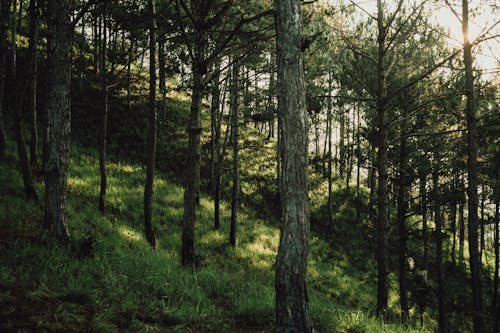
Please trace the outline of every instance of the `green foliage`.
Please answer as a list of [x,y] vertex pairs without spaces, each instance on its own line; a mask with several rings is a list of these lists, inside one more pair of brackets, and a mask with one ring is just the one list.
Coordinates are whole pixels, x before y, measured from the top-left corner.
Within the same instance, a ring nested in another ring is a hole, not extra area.
[[[266,329],[272,327],[274,315],[274,260],[278,245],[278,230],[257,218],[249,210],[241,214],[237,249],[227,247],[229,211],[222,205],[222,227],[220,231],[212,230],[212,201],[202,197],[197,234],[200,265],[194,272],[179,266],[180,227],[182,216],[182,189],[160,177],[156,181],[154,207],[155,224],[159,245],[157,251],[152,251],[142,235],[142,191],[144,172],[140,166],[119,162],[109,162],[109,214],[103,217],[97,210],[98,171],[95,166],[97,158],[92,150],[75,147],[69,173],[68,215],[73,238],[69,247],[61,247],[43,231],[41,205],[24,202],[20,177],[13,167],[15,162],[10,151],[7,164],[0,167],[0,179],[2,198],[0,202],[0,221],[2,232],[0,242],[0,300],[4,328],[31,327],[37,330],[85,332],[91,330],[102,332],[135,331],[226,331],[234,327],[255,327]],[[383,325],[371,316],[375,289],[372,266],[368,275],[354,267],[346,254],[332,249],[325,241],[315,237],[311,242],[310,275],[311,310],[315,325],[320,332],[399,332],[404,330],[396,325]],[[92,244],[89,252],[83,248],[88,242]]]

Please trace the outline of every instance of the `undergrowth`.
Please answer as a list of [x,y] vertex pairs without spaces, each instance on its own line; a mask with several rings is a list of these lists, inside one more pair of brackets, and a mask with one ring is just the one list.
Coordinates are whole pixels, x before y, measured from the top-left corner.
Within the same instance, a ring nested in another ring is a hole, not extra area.
[[[155,180],[153,216],[158,239],[156,252],[144,240],[142,230],[142,200],[145,171],[140,165],[117,162],[108,162],[108,213],[103,217],[97,210],[99,180],[96,153],[89,149],[73,147],[68,182],[69,188],[67,210],[72,239],[70,246],[61,246],[43,230],[43,189],[41,183],[37,187],[40,197],[39,203],[26,202],[11,143],[7,162],[0,166],[0,329],[7,332],[21,330],[37,332],[234,332],[271,331],[274,318],[274,262],[278,244],[278,230],[246,208],[239,216],[237,249],[228,246],[229,209],[223,202],[221,209],[222,225],[220,231],[214,231],[212,218],[213,202],[207,197],[202,197],[196,227],[196,248],[199,264],[195,270],[181,268],[179,254],[183,203],[183,189],[158,175]],[[374,317],[375,283],[373,267],[368,267],[366,272],[358,269],[351,264],[349,256],[316,236],[312,236],[309,269],[310,310],[315,329],[319,332],[406,332],[410,330],[397,324],[384,324]]]

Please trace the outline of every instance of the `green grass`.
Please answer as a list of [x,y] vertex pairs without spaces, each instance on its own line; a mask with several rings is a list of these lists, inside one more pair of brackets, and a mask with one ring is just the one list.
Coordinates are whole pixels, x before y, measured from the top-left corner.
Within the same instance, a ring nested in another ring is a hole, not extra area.
[[[271,330],[274,318],[274,262],[278,244],[278,230],[267,222],[256,218],[253,212],[245,209],[240,215],[236,250],[228,246],[228,207],[222,203],[222,227],[220,231],[213,230],[212,200],[202,196],[196,228],[196,250],[201,262],[195,271],[181,267],[179,259],[183,189],[158,175],[155,181],[154,208],[154,223],[158,238],[157,251],[151,250],[142,234],[142,200],[145,172],[141,166],[116,162],[108,162],[108,214],[104,216],[97,212],[98,180],[97,154],[89,149],[73,148],[69,174],[68,217],[72,238],[71,247],[60,247],[43,229],[43,187],[39,184],[37,188],[41,198],[38,204],[26,202],[23,196],[22,182],[16,168],[13,149],[9,150],[7,163],[0,166],[0,252],[0,328],[10,330],[27,328],[35,331],[86,332],[204,332]],[[348,254],[333,249],[324,240],[311,236],[309,275],[311,317],[318,332],[406,332],[411,331],[396,324],[383,324],[372,315],[375,304],[375,283],[373,266],[366,274],[352,265]],[[94,240],[95,247],[92,256],[82,258],[79,244],[88,236]]]

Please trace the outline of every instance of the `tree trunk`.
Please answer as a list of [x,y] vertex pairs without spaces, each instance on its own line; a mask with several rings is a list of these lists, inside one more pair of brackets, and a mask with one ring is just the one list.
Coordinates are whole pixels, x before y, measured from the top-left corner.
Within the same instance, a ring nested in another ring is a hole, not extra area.
[[48,42],[47,46],[48,52],[48,65],[47,114],[48,118],[47,139],[47,159],[45,167],[45,223],[61,242],[66,243],[69,239],[69,232],[67,222],[66,209],[67,176],[70,147],[71,114],[70,101],[70,60],[71,34],[69,18],[70,10],[68,1],[60,0],[48,0],[48,12],[49,18],[47,22],[48,34]]
[[184,200],[183,232],[182,237],[182,266],[194,266],[194,262],[195,256],[194,251],[195,229],[197,198],[199,193],[200,173],[201,146],[200,142],[201,129],[201,114],[203,91],[203,77],[206,71],[206,65],[203,60],[205,47],[204,32],[198,29],[195,33],[194,50],[192,69],[193,81],[193,88],[188,131],[188,143]]
[[108,103],[107,72],[106,64],[107,42],[107,1],[104,0],[102,4],[102,27],[100,61],[101,92],[101,114],[99,156],[100,183],[99,206],[99,211],[103,214],[105,214],[106,208],[106,193],[107,185],[106,162],[106,151],[107,129]]
[[406,217],[408,197],[408,184],[409,186],[408,165],[407,138],[406,122],[404,118],[402,121],[400,139],[399,164],[398,199],[397,218],[399,230],[399,246],[398,250],[399,266],[399,276],[400,298],[401,315],[403,324],[407,325],[410,319],[408,303],[407,269],[407,245],[408,231],[406,225]]
[[274,5],[276,18],[277,42],[278,81],[279,89],[279,112],[282,122],[283,158],[282,219],[280,225],[280,241],[276,263],[276,276],[275,280],[276,298],[276,332],[300,332],[305,333],[312,332],[312,327],[309,315],[307,287],[307,260],[309,231],[308,208],[308,182],[307,178],[308,158],[308,119],[306,105],[303,65],[303,57],[301,48],[302,40],[302,20],[299,0],[276,0]]
[[427,199],[426,182],[427,176],[425,171],[420,170],[419,192],[421,199],[420,207],[421,211],[422,221],[422,227],[423,249],[423,261],[422,265],[423,269],[428,270],[428,238],[427,215]]
[[462,200],[459,204],[459,252],[458,257],[459,267],[464,268],[465,263],[464,258],[464,251],[465,235],[465,231],[464,210],[464,206],[465,204]]
[[126,89],[127,93],[127,109],[129,113],[132,111],[131,102],[131,67],[133,52],[134,44],[132,36],[130,38],[130,46],[128,52],[127,74],[127,85]]
[[232,78],[231,101],[232,131],[233,157],[233,178],[231,204],[230,240],[230,245],[235,247],[236,243],[237,207],[238,209],[239,191],[239,114],[239,66],[236,55],[232,67]]
[[162,97],[161,104],[161,120],[166,121],[166,104],[167,92],[166,88],[165,69],[165,43],[162,39],[158,42],[158,46],[159,78],[159,86]]
[[473,324],[475,332],[484,332],[484,307],[481,282],[482,265],[479,254],[478,247],[478,199],[477,188],[478,184],[477,173],[477,125],[472,62],[472,46],[468,39],[468,29],[469,31],[468,18],[469,13],[468,6],[468,0],[462,0],[462,28],[464,36],[464,56],[465,78],[466,109],[467,131],[467,165],[468,185],[467,189],[468,199],[468,234],[470,263],[473,303]]
[[211,120],[210,149],[210,189],[215,198],[215,179],[217,154],[219,149],[218,145],[220,144],[220,131],[217,139],[217,130],[219,113],[220,103],[220,63],[218,62],[215,67],[215,75],[213,79],[211,93]]
[[38,68],[37,64],[38,58],[37,50],[38,30],[38,7],[37,0],[30,0],[29,10],[30,24],[29,43],[30,65],[30,77],[31,77],[29,89],[29,98],[30,128],[31,135],[30,140],[30,160],[33,170],[37,169],[38,162],[37,157],[38,141],[37,118],[37,90]]
[[12,42],[10,55],[11,61],[11,79],[17,87],[17,107],[13,107],[14,129],[14,134],[17,146],[19,161],[19,165],[22,175],[25,193],[28,199],[36,201],[38,197],[36,191],[34,183],[25,140],[22,130],[22,112],[24,107],[23,102],[26,91],[26,87],[29,82],[24,79],[23,75],[17,76],[17,52],[16,39],[17,33],[16,10],[16,3],[14,0],[13,5],[13,12],[11,18],[11,34]]
[[148,124],[149,126],[148,141],[146,149],[147,151],[147,163],[146,178],[144,194],[144,211],[145,237],[153,249],[156,245],[156,239],[154,229],[152,223],[152,203],[154,180],[155,160],[156,156],[157,126],[156,97],[156,29],[155,6],[155,0],[148,0],[149,18],[149,36],[150,58],[149,64],[150,66],[149,73],[150,77],[149,88],[149,105]]
[[6,41],[6,30],[7,28],[6,23],[8,19],[9,8],[8,7],[8,0],[0,0],[0,162],[4,161],[7,141],[4,122],[4,108],[3,108],[5,80],[6,78],[6,56],[7,52]]
[[485,212],[484,212],[486,196],[484,186],[482,186],[481,196],[480,209],[480,243],[479,256],[480,260],[482,260],[485,247]]
[[[332,120],[333,116],[332,111],[333,111],[332,98],[328,98],[327,121],[327,127],[328,133],[327,131],[328,151],[328,184],[328,224],[329,230],[332,230],[333,224],[333,220],[332,215],[333,217],[332,196]],[[328,93],[330,94],[332,91],[332,78],[329,72],[328,82],[329,88]]]
[[[492,312],[497,315],[494,315],[493,333],[498,333],[500,330],[500,308],[499,285],[499,269],[500,247],[500,232],[499,228],[500,220],[499,208],[500,204],[497,196],[495,203],[495,214],[494,237],[494,247],[495,259],[493,289],[493,293]],[[495,195],[498,196],[498,194]]]
[[[436,228],[436,265],[438,285],[438,307],[439,315],[438,320],[439,332],[444,333],[446,332],[446,309],[444,285],[444,280],[442,262],[443,258],[442,251],[442,222],[441,207],[439,193],[438,189],[439,183],[439,176],[436,170],[433,173],[434,209],[435,220]],[[435,160],[440,161],[439,156]]]
[[388,205],[388,193],[387,182],[388,178],[387,161],[387,125],[386,123],[387,85],[385,63],[385,44],[386,30],[383,23],[382,0],[377,0],[378,16],[378,51],[377,74],[377,98],[376,103],[378,134],[377,139],[378,150],[377,155],[378,181],[377,206],[378,207],[376,228],[377,238],[377,252],[376,256],[378,268],[377,305],[377,315],[385,318],[387,313],[388,295],[387,248],[387,227]]

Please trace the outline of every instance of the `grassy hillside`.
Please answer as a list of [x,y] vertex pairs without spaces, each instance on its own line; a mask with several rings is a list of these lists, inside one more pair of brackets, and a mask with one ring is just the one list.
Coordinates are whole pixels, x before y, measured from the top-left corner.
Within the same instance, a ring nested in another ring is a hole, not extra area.
[[[156,180],[154,207],[154,221],[158,238],[158,250],[152,251],[142,235],[142,200],[144,171],[140,165],[122,163],[109,163],[109,213],[104,217],[97,212],[98,181],[97,154],[89,149],[73,148],[69,176],[68,210],[72,241],[69,247],[58,246],[43,230],[43,187],[38,187],[41,198],[38,204],[26,203],[11,144],[7,164],[0,167],[0,329],[7,332],[23,329],[27,331],[94,332],[253,332],[271,331],[274,314],[274,261],[278,243],[278,230],[247,210],[240,215],[237,246],[235,250],[228,247],[228,209],[222,206],[222,230],[214,231],[212,225],[212,200],[202,197],[197,226],[197,249],[199,264],[195,271],[181,268],[179,256],[182,215],[182,188],[159,175]],[[369,264],[361,271],[353,265],[348,254],[332,248],[314,235],[311,239],[309,274],[311,311],[315,328],[320,332],[408,332],[399,325],[384,325],[372,316],[375,298],[374,266]]]

